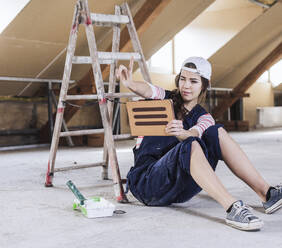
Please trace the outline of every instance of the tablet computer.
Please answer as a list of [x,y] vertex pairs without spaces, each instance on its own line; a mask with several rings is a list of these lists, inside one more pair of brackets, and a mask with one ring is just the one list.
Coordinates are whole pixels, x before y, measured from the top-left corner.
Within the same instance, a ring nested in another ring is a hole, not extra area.
[[167,99],[165,100],[149,100],[131,101],[126,103],[127,110],[128,114],[130,127],[132,136],[171,136],[165,132],[165,128],[168,123],[175,118],[173,106],[173,103],[171,99]]

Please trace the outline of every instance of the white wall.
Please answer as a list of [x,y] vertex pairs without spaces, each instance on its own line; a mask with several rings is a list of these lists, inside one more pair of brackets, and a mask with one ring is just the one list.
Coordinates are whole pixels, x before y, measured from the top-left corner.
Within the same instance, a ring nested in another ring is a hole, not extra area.
[[261,107],[257,108],[257,127],[281,127],[282,125],[282,107]]

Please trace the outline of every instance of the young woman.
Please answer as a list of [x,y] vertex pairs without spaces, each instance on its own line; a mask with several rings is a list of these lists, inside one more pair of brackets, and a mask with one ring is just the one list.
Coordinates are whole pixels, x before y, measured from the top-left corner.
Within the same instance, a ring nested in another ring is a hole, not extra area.
[[210,85],[211,71],[211,64],[202,57],[189,57],[182,65],[180,73],[176,77],[177,90],[169,91],[145,82],[132,81],[133,58],[130,62],[129,69],[121,64],[116,73],[121,82],[132,91],[144,98],[159,99],[173,99],[176,118],[167,124],[166,132],[172,136],[153,136],[139,137],[133,150],[134,154],[134,166],[130,170],[127,176],[129,189],[138,200],[149,206],[164,206],[189,200],[203,189],[227,211],[226,223],[241,230],[258,230],[263,226],[263,222],[251,212],[249,207],[229,194],[217,176],[214,171],[219,160],[223,160],[235,175],[244,181],[255,191],[262,201],[266,213],[273,213],[282,206],[282,186],[271,187],[256,170],[240,147],[228,134],[221,125],[215,123],[214,119],[199,103],[204,100],[207,89]]

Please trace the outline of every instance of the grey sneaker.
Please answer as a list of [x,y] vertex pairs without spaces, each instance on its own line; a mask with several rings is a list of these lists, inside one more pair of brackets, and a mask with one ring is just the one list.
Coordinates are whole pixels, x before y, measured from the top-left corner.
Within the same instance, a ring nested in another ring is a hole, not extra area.
[[233,203],[231,211],[229,213],[228,212],[225,220],[227,224],[235,228],[242,230],[250,231],[253,230],[259,230],[263,225],[263,221],[258,218],[251,213],[251,208],[243,203],[241,200],[239,200],[234,203]]
[[276,211],[280,208],[282,207],[282,185],[278,185],[270,189],[270,197],[268,201],[263,203],[263,206],[265,210],[265,213],[270,214]]

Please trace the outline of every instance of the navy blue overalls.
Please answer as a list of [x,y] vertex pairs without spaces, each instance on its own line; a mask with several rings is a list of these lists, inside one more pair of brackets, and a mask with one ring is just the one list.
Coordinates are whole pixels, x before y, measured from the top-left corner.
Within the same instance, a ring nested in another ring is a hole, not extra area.
[[[192,141],[197,140],[201,146],[204,153],[212,168],[215,170],[218,160],[222,160],[218,137],[218,128],[223,125],[217,124],[206,129],[201,138],[195,137],[189,137],[185,140],[181,142],[174,136],[145,136],[143,139],[139,149],[133,148],[134,156],[134,167],[131,168],[127,176],[128,186],[133,195],[140,201],[149,206],[163,206],[187,201],[197,194],[202,190],[193,179],[190,173],[190,158]],[[207,113],[198,103],[185,117],[183,121],[183,127],[187,130],[196,124],[199,117]],[[166,91],[165,99],[170,98],[170,91]]]

